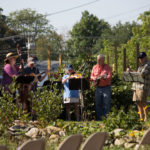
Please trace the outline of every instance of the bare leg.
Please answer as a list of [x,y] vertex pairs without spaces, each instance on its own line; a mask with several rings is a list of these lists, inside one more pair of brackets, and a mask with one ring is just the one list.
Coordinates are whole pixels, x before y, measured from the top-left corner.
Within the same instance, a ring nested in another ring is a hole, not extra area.
[[141,101],[137,101],[137,105],[140,116],[140,119],[143,120],[144,120],[143,113],[143,109],[142,102]]
[[148,115],[148,106],[146,102],[141,103],[143,104],[143,108],[144,116],[144,121],[147,121]]
[[79,114],[79,103],[74,103],[75,113],[76,120],[79,121],[79,117],[80,119]]

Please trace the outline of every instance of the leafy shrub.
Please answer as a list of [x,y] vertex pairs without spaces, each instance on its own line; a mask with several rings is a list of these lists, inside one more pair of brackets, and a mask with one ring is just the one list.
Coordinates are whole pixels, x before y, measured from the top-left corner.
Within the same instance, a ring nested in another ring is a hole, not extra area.
[[[2,95],[0,97],[0,121],[1,131],[3,131],[10,126],[11,126],[15,119],[19,119],[25,121],[27,121],[31,118],[29,118],[27,113],[25,113],[22,111],[22,107],[21,107],[15,103],[16,100],[18,96],[14,97],[14,94],[10,94],[10,93],[6,92],[3,91],[3,88],[2,91]],[[15,85],[14,84],[10,85],[10,87],[11,93],[13,93],[16,91]]]
[[32,99],[30,100],[32,104],[33,104],[32,109],[35,113],[36,114],[38,119],[41,123],[42,125],[46,125],[47,124],[51,121],[52,121],[56,120],[61,113],[62,111],[62,93],[58,93],[60,92],[55,88],[47,90],[46,88],[41,89],[43,90],[39,89],[36,92],[32,92],[31,95]]
[[104,121],[105,128],[107,131],[111,131],[117,128],[128,129],[138,130],[142,129],[143,125],[143,124],[139,119],[138,113],[137,112],[134,105],[133,107],[132,105],[132,108],[131,106],[126,114],[123,108],[122,108],[118,110],[117,108],[113,108],[112,110],[113,111],[109,113],[107,117]]
[[134,104],[132,100],[133,91],[131,89],[131,83],[127,83],[122,81],[123,80],[120,80],[118,75],[114,75],[112,81],[112,95],[111,106],[112,108],[115,107],[118,109],[120,109],[122,106],[126,112],[127,112],[130,106]]

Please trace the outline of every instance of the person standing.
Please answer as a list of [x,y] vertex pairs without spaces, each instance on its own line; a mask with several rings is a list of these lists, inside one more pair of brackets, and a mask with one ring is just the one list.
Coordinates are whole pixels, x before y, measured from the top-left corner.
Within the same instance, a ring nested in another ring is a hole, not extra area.
[[3,70],[2,86],[4,89],[4,91],[6,91],[10,93],[11,93],[11,89],[10,91],[9,86],[13,81],[13,77],[17,77],[19,70],[19,68],[16,64],[16,60],[18,56],[18,55],[15,54],[11,52],[6,55],[6,59],[4,61],[4,65],[5,63]]
[[102,116],[106,117],[110,110],[111,96],[111,85],[112,73],[110,68],[109,65],[108,65],[104,63],[105,59],[105,56],[101,54],[97,56],[97,64],[95,65],[94,66],[91,73],[91,80],[93,80],[95,84],[96,88],[95,96],[96,114],[96,119],[98,120],[102,120]]
[[[37,111],[33,110],[32,106],[32,102],[29,101],[29,98],[31,98],[30,93],[31,89],[32,91],[36,91],[37,89],[37,82],[40,81],[40,82],[48,75],[48,71],[47,70],[43,76],[41,76],[38,68],[36,67],[35,66],[35,62],[33,57],[29,57],[27,61],[27,66],[24,68],[22,73],[24,74],[22,75],[29,76],[34,76],[32,77],[37,78],[37,80],[32,82],[33,83],[25,84],[20,85],[23,87],[20,89],[20,93],[24,93],[19,95],[23,95],[23,100],[20,101],[22,101],[23,109],[32,114],[33,117],[32,120],[37,120],[36,112]],[[20,99],[22,99],[21,96]]]
[[74,78],[70,76],[73,75],[75,73],[72,65],[68,65],[66,68],[66,75],[64,75],[62,79],[62,83],[64,86],[64,91],[63,95],[64,103],[66,107],[66,112],[67,120],[71,120],[71,115],[70,113],[71,109],[71,105],[73,105],[75,110],[75,116],[77,121],[79,121],[79,94],[78,90],[70,90],[69,87],[69,79]]
[[133,95],[133,101],[136,101],[138,109],[140,116],[140,120],[147,121],[148,116],[148,112],[147,109],[148,111],[147,107],[148,109],[147,102],[147,98],[150,87],[150,65],[148,61],[147,56],[145,52],[141,52],[139,55],[139,61],[141,65],[139,67],[137,71],[142,77],[144,79],[144,83],[137,82],[133,84],[132,89],[134,90]]
[[[44,78],[48,75],[48,71],[47,70],[43,76],[41,76],[38,68],[36,67],[35,66],[35,62],[33,57],[29,57],[27,61],[27,68],[26,66],[23,70],[23,74],[26,75],[30,75],[28,76],[32,75],[30,76],[34,75],[32,76],[37,76],[38,81],[40,81],[40,82],[44,80]],[[35,91],[37,90],[37,82],[36,82],[32,84],[31,84],[29,89]]]

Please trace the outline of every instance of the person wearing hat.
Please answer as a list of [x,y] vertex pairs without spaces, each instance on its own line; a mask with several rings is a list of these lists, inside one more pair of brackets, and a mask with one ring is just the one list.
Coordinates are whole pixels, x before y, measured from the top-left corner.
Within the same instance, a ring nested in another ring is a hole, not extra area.
[[[40,75],[38,77],[38,81],[40,81],[40,82],[48,75],[48,71],[45,72],[44,76],[41,76],[38,68],[36,67],[35,66],[35,62],[33,57],[29,57],[27,61],[27,66],[28,67],[24,68],[23,73],[25,75]],[[35,85],[32,85],[31,89],[35,91],[37,88],[37,83],[37,82],[33,84]]]
[[66,116],[67,120],[71,120],[71,115],[70,113],[71,109],[71,105],[73,105],[75,110],[75,116],[77,121],[79,121],[79,94],[78,90],[70,90],[69,87],[69,79],[74,78],[70,76],[73,75],[75,73],[72,65],[68,65],[67,67],[66,65],[66,75],[64,75],[62,79],[62,83],[64,86],[64,91],[63,95],[64,103],[66,107]]
[[138,109],[138,112],[140,116],[140,120],[145,121],[147,121],[148,116],[148,112],[147,109],[148,111],[147,100],[148,92],[150,88],[150,65],[148,61],[147,56],[145,52],[140,52],[138,59],[139,59],[140,65],[137,71],[142,76],[144,80],[144,83],[137,82],[133,84],[132,89],[134,90],[133,95],[133,101],[136,101]]
[[16,60],[18,56],[18,55],[15,54],[11,52],[7,54],[5,59],[4,62],[5,66],[4,64],[3,73],[2,86],[4,89],[4,91],[8,91],[10,94],[11,92],[9,88],[9,86],[13,81],[13,77],[16,77],[18,75],[19,69],[19,68],[16,64]]

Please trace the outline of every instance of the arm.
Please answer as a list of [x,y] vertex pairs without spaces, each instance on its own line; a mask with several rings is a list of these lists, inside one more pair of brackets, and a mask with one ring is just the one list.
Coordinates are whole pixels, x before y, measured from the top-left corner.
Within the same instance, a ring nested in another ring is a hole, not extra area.
[[106,69],[107,71],[107,75],[105,79],[106,80],[111,81],[112,77],[112,73],[110,67],[108,65]]
[[93,80],[96,80],[97,77],[94,75],[94,67],[93,67],[90,78]]
[[141,73],[142,77],[144,77],[150,74],[150,65],[148,64],[147,63],[144,69],[143,69]]
[[62,79],[62,84],[65,84],[68,79],[70,79],[70,76]]
[[38,79],[40,82],[44,80],[44,79],[48,74],[48,70],[47,70],[44,75],[45,76],[43,76]]

